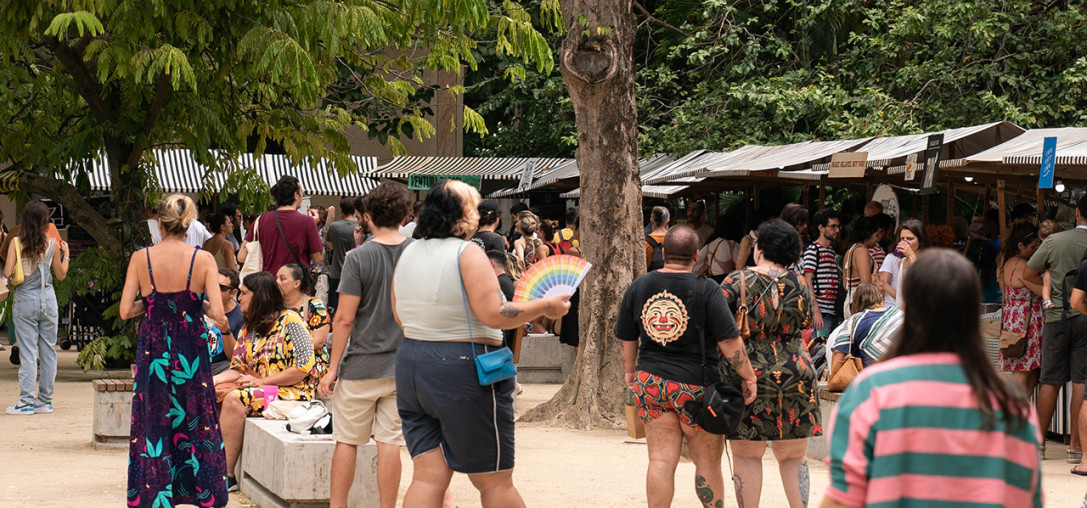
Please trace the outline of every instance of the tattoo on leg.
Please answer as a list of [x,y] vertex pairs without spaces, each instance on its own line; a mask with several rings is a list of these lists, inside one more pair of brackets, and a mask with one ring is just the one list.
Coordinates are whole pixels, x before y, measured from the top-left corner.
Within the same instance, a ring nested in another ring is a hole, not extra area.
[[714,504],[715,494],[702,475],[696,475],[696,493],[704,508],[723,508],[723,500],[719,499]]
[[810,485],[809,468],[808,463],[806,459],[802,459],[798,471],[799,489],[802,503],[805,508],[808,506],[809,500]]
[[733,369],[738,371],[744,365],[749,362],[748,358],[745,351],[741,348],[736,351],[735,352],[732,357],[728,360]]
[[500,311],[501,315],[508,318],[514,318],[521,314],[524,311],[512,303],[507,302],[502,304]]
[[743,483],[742,477],[738,474],[734,474],[732,478],[733,479],[736,496],[737,504],[738,508],[744,508],[743,491]]

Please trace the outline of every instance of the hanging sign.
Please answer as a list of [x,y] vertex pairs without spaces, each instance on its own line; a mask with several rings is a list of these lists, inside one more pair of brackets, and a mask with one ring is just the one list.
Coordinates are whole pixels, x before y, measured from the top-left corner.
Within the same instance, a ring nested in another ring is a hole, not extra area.
[[1055,168],[1055,154],[1057,142],[1056,137],[1046,137],[1043,141],[1043,146],[1040,171],[1038,189],[1048,189],[1053,188]]
[[918,153],[912,153],[907,156],[905,163],[905,181],[914,181],[916,177],[916,174],[921,165],[918,162]]
[[829,178],[863,178],[865,173],[868,152],[840,152],[832,155],[829,170]]
[[534,163],[531,161],[527,161],[523,169],[517,189],[520,191],[526,190],[532,183],[534,174]]
[[481,187],[481,176],[477,175],[441,175],[419,174],[411,174],[408,179],[408,186],[409,190],[429,190],[434,184],[443,179],[456,180],[461,181],[476,188],[478,191]]
[[889,185],[885,184],[881,184],[873,191],[872,200],[882,204],[884,213],[895,218],[897,227],[897,223],[901,221],[900,205],[896,194],[893,188]]
[[924,171],[921,188],[919,192],[923,194],[937,193],[936,183],[937,172],[940,161],[940,154],[942,150],[943,140],[943,133],[930,135],[924,155],[925,155]]

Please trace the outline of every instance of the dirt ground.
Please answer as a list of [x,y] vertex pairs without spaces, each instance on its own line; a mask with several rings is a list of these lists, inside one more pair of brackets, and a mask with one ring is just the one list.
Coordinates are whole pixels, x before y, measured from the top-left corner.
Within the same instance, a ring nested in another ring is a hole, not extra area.
[[[123,506],[126,487],[127,448],[96,449],[91,445],[93,398],[90,380],[104,375],[84,374],[74,366],[75,352],[61,352],[53,415],[18,416],[0,415],[0,507],[80,506],[89,508]],[[515,482],[529,506],[572,507],[645,506],[644,477],[648,462],[645,443],[631,442],[624,431],[581,431],[518,423]],[[1050,441],[1049,460],[1044,462],[1043,484],[1048,507],[1076,507],[1087,490],[1087,479],[1071,475],[1063,459],[1064,445]],[[693,487],[694,467],[689,463],[681,463],[677,469],[674,507],[698,506]],[[777,507],[786,505],[771,453],[766,453],[762,506]],[[7,350],[0,355],[0,401],[3,408],[14,402],[18,395],[17,368],[7,361]],[[517,404],[519,413],[550,398],[559,385],[529,385]],[[478,496],[465,475],[456,475],[451,488],[460,507],[480,506]],[[811,462],[813,506],[820,502],[829,482],[828,470],[822,463]],[[410,480],[412,463],[405,451],[401,498]],[[241,494],[231,494],[230,507],[252,506]],[[731,486],[727,486],[726,506],[734,506]],[[125,373],[115,372],[113,377],[120,377]]]

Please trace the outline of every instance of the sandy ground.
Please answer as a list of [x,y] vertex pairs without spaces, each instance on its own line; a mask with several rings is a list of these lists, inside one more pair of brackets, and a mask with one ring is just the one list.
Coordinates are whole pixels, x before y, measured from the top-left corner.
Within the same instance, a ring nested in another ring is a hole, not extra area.
[[[74,365],[75,352],[61,352],[54,415],[16,416],[0,415],[0,507],[78,506],[91,508],[123,506],[126,487],[127,449],[95,449],[91,444],[93,397],[89,379],[107,376],[81,373]],[[515,482],[529,506],[579,507],[645,506],[644,477],[648,460],[644,443],[630,442],[624,431],[577,431],[531,424],[518,424]],[[1050,441],[1049,460],[1044,462],[1043,483],[1048,507],[1076,507],[1087,489],[1087,479],[1070,475],[1063,459],[1064,445]],[[786,505],[776,467],[769,452],[764,464],[763,506],[777,507]],[[677,469],[674,507],[698,506],[693,487],[694,466],[683,462]],[[0,408],[13,403],[18,396],[17,369],[7,361],[7,351],[0,353]],[[558,389],[558,385],[529,385],[517,404],[519,413],[548,399]],[[452,486],[454,497],[460,507],[479,506],[479,498],[466,476],[455,475]],[[824,464],[811,463],[813,505],[817,506],[830,480]],[[411,462],[405,451],[401,498],[411,477]],[[241,494],[232,494],[230,507],[251,506]],[[726,506],[735,506],[729,485]]]

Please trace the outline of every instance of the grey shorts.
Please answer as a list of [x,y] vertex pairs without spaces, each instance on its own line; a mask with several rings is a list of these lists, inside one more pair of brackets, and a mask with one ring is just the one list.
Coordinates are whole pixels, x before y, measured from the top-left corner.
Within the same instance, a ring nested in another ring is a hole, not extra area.
[[1084,383],[1087,378],[1087,316],[1078,315],[1067,319],[1053,322],[1046,322],[1043,328],[1040,382],[1046,384],[1064,384],[1070,381],[1077,383]]
[[[397,350],[396,369],[396,400],[408,451],[413,458],[441,447],[447,464],[453,471],[470,474],[499,472],[512,469],[514,465],[514,426],[513,393],[516,381],[512,378],[485,387],[479,384],[470,344],[461,342],[430,342],[405,339]],[[497,348],[476,344],[476,353],[481,354]]]

